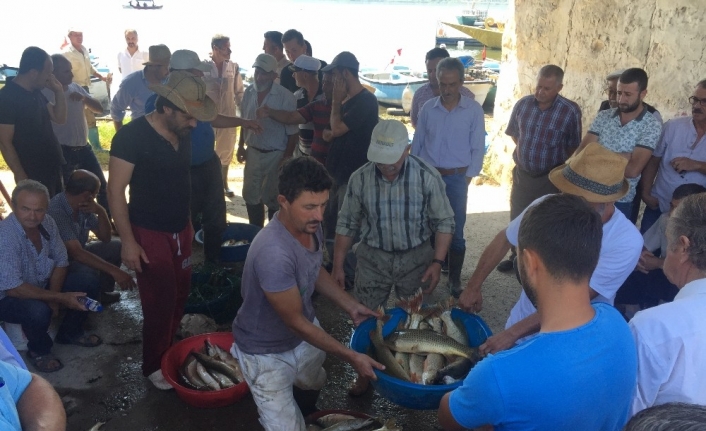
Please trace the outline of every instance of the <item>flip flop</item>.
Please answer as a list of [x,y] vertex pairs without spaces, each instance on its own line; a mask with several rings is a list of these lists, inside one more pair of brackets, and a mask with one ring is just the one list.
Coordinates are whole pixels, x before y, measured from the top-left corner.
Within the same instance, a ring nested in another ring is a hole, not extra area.
[[[26,355],[29,361],[37,370],[41,372],[48,373],[55,372],[60,370],[64,367],[60,360],[50,353],[44,355],[40,355],[34,356],[32,352],[28,350]],[[49,366],[52,361],[56,361],[58,363],[58,367],[53,367],[55,368]]]
[[55,340],[56,343],[61,344],[68,344],[75,345],[83,347],[90,347],[88,348],[96,347],[102,344],[102,338],[95,334],[90,334],[88,335],[83,335],[75,339],[71,340],[62,339],[57,337]]

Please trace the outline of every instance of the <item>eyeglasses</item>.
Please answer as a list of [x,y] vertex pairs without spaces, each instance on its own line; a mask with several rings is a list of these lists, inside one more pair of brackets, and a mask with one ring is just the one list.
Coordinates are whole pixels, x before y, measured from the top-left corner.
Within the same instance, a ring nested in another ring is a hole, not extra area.
[[706,98],[702,99],[692,96],[688,100],[691,105],[698,104],[701,106],[706,106]]
[[617,96],[617,90],[613,90],[609,88],[605,88],[604,91],[604,92],[610,96]]

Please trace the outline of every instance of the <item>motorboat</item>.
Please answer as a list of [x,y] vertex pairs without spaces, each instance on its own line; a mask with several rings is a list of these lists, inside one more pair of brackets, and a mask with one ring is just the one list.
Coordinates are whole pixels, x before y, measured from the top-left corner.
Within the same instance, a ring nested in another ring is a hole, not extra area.
[[158,10],[163,8],[163,5],[156,5],[153,0],[141,0],[133,1],[131,0],[127,5],[123,5],[124,10],[125,9],[148,10]]
[[428,82],[428,78],[417,77],[403,69],[398,70],[386,71],[373,71],[363,72],[358,75],[361,82],[367,89],[369,86],[377,98],[379,103],[400,107],[402,107],[403,93],[407,87],[413,92],[420,88]]

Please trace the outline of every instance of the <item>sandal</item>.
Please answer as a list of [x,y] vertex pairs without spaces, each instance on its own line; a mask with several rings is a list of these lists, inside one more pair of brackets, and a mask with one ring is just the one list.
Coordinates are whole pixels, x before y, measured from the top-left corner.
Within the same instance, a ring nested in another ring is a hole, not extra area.
[[[28,362],[32,364],[37,370],[41,372],[48,373],[55,372],[60,370],[64,367],[62,363],[52,353],[48,353],[44,355],[36,355],[28,350],[26,355],[28,359]],[[52,367],[49,365],[53,362],[59,365],[58,366]]]
[[83,335],[73,340],[69,340],[57,337],[55,340],[58,344],[70,344],[79,346],[92,348],[101,345],[103,341],[102,338],[95,334],[88,335]]

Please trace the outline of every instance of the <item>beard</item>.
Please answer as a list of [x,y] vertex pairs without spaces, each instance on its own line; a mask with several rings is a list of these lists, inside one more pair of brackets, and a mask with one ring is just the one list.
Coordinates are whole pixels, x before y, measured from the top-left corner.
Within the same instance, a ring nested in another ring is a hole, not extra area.
[[640,106],[641,102],[642,101],[638,99],[635,103],[630,105],[624,104],[620,104],[619,103],[618,108],[621,113],[629,113],[633,112]]
[[537,308],[537,297],[536,290],[529,281],[523,266],[520,263],[519,267],[519,271],[520,281],[523,289],[528,298],[535,308]]
[[258,84],[257,82],[253,82],[253,84],[252,84],[257,92],[264,92],[270,90],[271,86],[272,88],[273,81],[268,81],[268,83],[263,85]]

